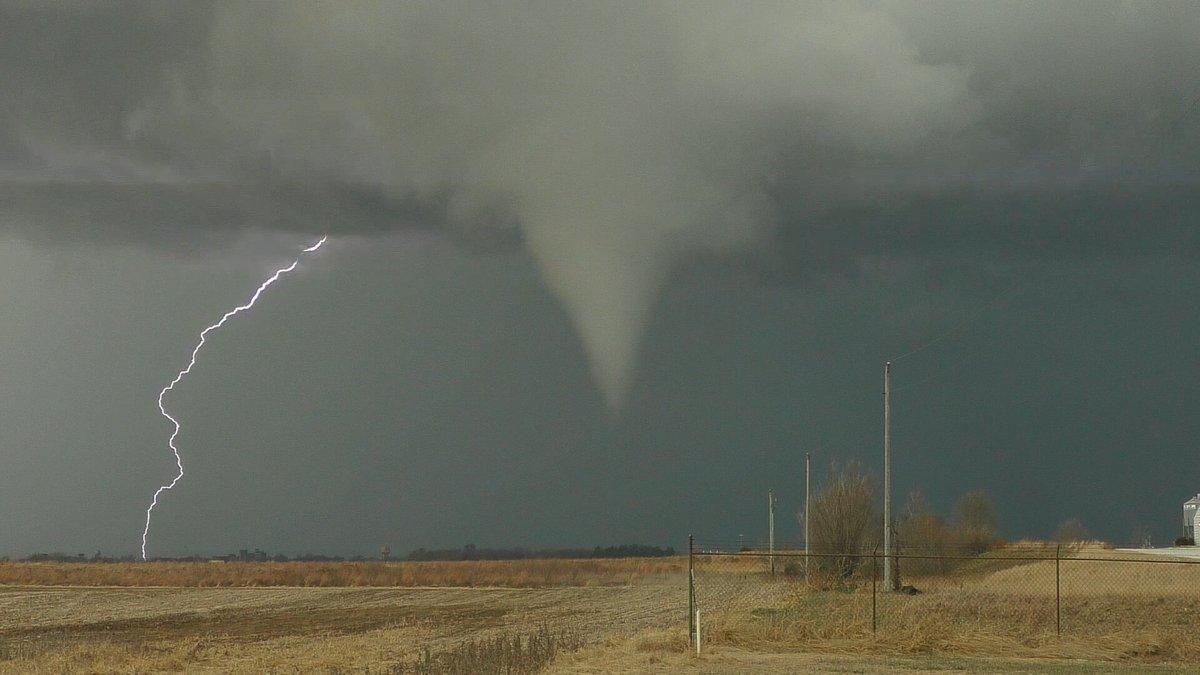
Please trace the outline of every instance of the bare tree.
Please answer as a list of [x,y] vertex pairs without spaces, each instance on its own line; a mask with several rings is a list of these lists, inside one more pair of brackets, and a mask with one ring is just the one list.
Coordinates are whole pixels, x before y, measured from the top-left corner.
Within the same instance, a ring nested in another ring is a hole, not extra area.
[[985,490],[975,490],[962,495],[956,505],[955,516],[961,553],[979,554],[995,547],[999,541],[996,532],[998,519],[994,502]]
[[838,555],[817,558],[819,567],[830,569],[843,579],[852,575],[861,563],[862,555],[871,542],[877,520],[874,507],[874,484],[859,463],[851,463],[839,468],[836,464],[832,466],[825,483],[812,499],[810,519],[811,518],[813,553]]
[[994,532],[996,520],[995,509],[989,496],[984,491],[975,491],[965,494],[957,503],[954,521],[949,522],[935,514],[919,491],[913,491],[909,496],[897,525],[898,542],[902,551],[923,555],[905,560],[907,571],[918,576],[947,574],[959,565],[963,556],[976,555],[992,549],[1001,542]]
[[994,503],[990,495],[985,490],[972,490],[962,495],[958,501],[955,510],[955,518],[958,525],[965,528],[993,534],[997,527],[997,515]]
[[[909,494],[905,508],[897,525],[898,542],[902,551],[929,556],[949,556],[954,554],[958,532],[933,512],[920,491],[914,491]],[[903,561],[907,572],[918,575],[945,574],[952,566],[954,561],[949,558],[930,557],[928,558],[918,557]]]
[[1080,542],[1088,540],[1089,535],[1086,529],[1078,518],[1073,518],[1062,522],[1058,527],[1054,536],[1055,540],[1060,543],[1068,544]]

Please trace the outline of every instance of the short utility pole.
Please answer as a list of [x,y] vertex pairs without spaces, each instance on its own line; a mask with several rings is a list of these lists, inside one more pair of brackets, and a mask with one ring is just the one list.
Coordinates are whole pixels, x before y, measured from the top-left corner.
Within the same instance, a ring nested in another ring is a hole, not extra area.
[[811,453],[806,452],[805,465],[805,491],[804,514],[804,535],[805,557],[804,561],[805,569],[805,578],[806,584],[809,580],[809,562],[811,555],[811,544],[809,524],[811,508],[810,504],[811,470]]
[[884,549],[884,587],[888,590],[898,590],[898,580],[895,576],[895,562],[893,546],[892,509],[891,458],[892,453],[891,444],[891,379],[892,363],[888,361],[885,365],[884,378],[884,467],[884,525],[883,539]]
[[773,490],[768,490],[768,537],[770,568],[771,575],[774,576],[775,572],[775,538],[774,515],[775,496]]

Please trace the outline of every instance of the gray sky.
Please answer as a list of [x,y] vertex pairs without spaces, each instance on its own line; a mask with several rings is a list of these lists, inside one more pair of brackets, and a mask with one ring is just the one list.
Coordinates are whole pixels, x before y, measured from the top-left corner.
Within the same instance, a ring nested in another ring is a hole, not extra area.
[[218,335],[168,404],[181,420],[186,477],[157,511],[149,552],[166,555],[261,546],[272,550],[354,552],[463,544],[571,545],[761,534],[763,492],[773,486],[796,509],[803,450],[819,448],[818,464],[855,459],[879,465],[881,362],[939,339],[896,365],[898,490],[920,489],[943,509],[969,488],[993,492],[1009,536],[1045,535],[1062,519],[1079,516],[1096,534],[1123,540],[1145,525],[1162,541],[1175,534],[1178,502],[1200,489],[1191,461],[1199,418],[1185,403],[1195,399],[1200,173],[1200,12],[1193,3],[696,3],[682,4],[0,3],[0,338],[0,554],[48,550],[133,552],[148,496],[174,469],[154,397],[183,364],[197,334],[317,235],[332,234],[329,246]]

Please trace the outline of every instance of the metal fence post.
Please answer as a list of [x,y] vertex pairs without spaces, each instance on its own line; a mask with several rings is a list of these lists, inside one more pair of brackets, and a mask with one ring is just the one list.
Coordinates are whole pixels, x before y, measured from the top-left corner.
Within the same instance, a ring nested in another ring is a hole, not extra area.
[[1061,544],[1056,545],[1056,565],[1055,569],[1056,573],[1056,635],[1061,636]]
[[694,561],[694,536],[689,534],[688,543],[688,597],[689,605],[688,609],[689,633],[689,646],[699,646],[693,644],[696,626],[695,621],[696,617],[695,596]]
[[873,548],[872,559],[872,633],[876,635],[877,627],[877,597],[878,575],[878,544]]

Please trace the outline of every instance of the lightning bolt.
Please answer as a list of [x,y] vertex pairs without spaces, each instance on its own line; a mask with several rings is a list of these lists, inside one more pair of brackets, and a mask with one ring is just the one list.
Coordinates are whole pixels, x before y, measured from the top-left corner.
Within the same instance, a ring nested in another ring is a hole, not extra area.
[[171,422],[174,428],[167,444],[173,453],[178,469],[178,473],[169,484],[162,485],[156,491],[146,512],[145,528],[142,535],[141,554],[143,560],[147,559],[146,548],[152,513],[162,493],[175,487],[184,474],[181,456],[175,442],[181,430],[180,422],[167,411],[163,399],[189,374],[196,363],[198,355],[206,343],[209,333],[222,327],[229,319],[242,312],[253,308],[262,294],[280,278],[296,269],[304,255],[317,252],[327,240],[327,236],[322,238],[310,247],[302,249],[301,254],[289,265],[276,271],[261,284],[247,302],[224,314],[220,320],[204,329],[200,334],[199,340],[192,352],[190,361],[167,386],[160,391],[157,401],[161,415]]

